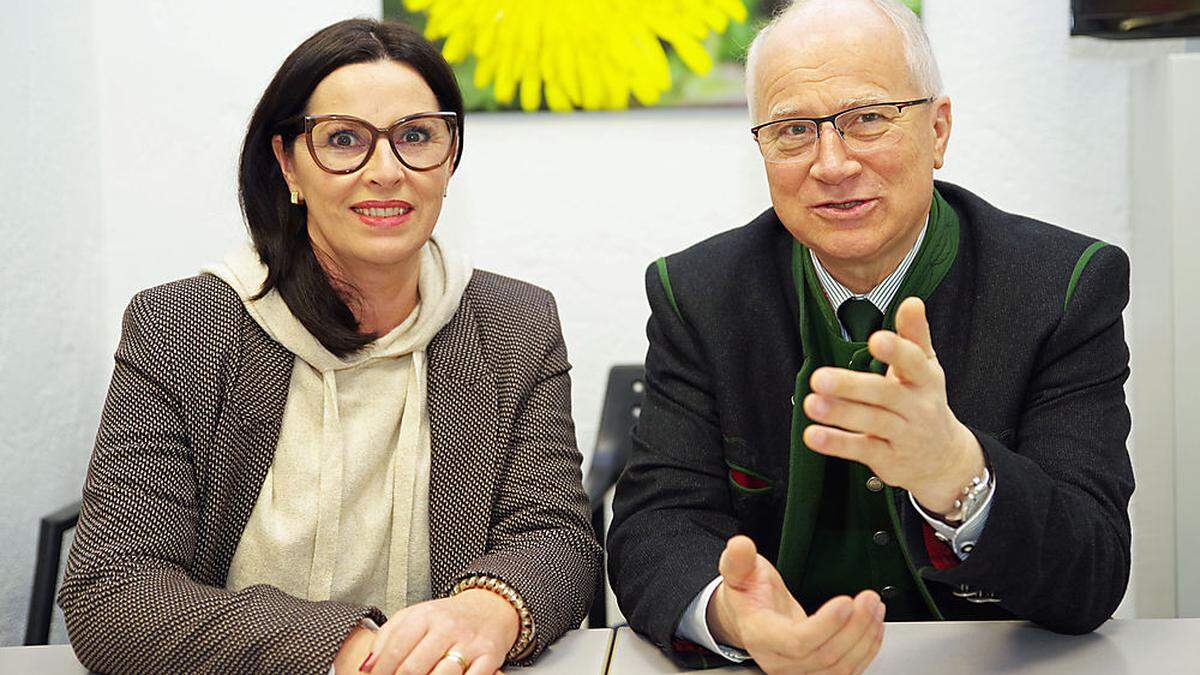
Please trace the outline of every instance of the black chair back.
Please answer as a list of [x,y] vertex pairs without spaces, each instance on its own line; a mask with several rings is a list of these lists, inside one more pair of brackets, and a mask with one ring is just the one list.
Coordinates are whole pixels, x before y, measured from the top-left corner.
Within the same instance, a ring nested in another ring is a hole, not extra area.
[[[644,369],[642,365],[617,365],[610,370],[591,467],[585,481],[585,490],[590,500],[592,523],[602,546],[605,540],[605,496],[617,481],[626,464],[632,449],[632,430],[640,413],[644,392]],[[588,626],[594,628],[607,627],[606,557],[603,553],[598,585],[588,618]]]
[[46,645],[48,641],[59,571],[63,540],[66,532],[75,527],[79,517],[81,504],[77,501],[41,518],[33,584],[24,645],[28,646],[37,645]]

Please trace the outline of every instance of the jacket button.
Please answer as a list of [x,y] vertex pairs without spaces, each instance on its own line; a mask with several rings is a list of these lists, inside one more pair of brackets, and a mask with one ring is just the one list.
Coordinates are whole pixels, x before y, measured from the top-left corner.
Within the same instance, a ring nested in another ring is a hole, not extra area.
[[897,589],[893,586],[884,586],[880,591],[880,595],[882,599],[887,600],[893,599],[897,597],[898,593]]
[[869,491],[879,493],[883,488],[883,483],[877,476],[871,476],[866,482],[866,487]]
[[890,542],[890,535],[885,531],[876,531],[873,536],[872,539],[874,543],[880,546],[887,546]]

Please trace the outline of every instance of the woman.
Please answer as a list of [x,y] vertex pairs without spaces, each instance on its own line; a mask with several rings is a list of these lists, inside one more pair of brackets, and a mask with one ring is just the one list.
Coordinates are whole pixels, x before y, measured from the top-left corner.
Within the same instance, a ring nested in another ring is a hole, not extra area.
[[599,549],[590,528],[569,407],[569,368],[553,298],[542,289],[473,268],[431,237],[449,180],[462,154],[463,104],[452,72],[433,46],[406,26],[353,19],[330,26],[303,43],[287,58],[264,93],[249,125],[240,165],[241,201],[253,242],[200,275],[138,293],[126,311],[114,374],[84,492],[82,513],[59,598],[74,649],[83,664],[98,671],[175,672],[372,672],[494,673],[506,661],[527,662],[584,616],[599,570]]

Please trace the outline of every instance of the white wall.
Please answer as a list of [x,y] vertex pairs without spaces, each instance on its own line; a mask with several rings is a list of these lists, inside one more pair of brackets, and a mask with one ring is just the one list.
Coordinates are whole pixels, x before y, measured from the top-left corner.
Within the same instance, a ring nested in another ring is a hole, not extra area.
[[1200,551],[1200,497],[1194,487],[1200,479],[1200,462],[1194,449],[1200,444],[1200,422],[1194,413],[1196,388],[1200,383],[1200,368],[1192,357],[1200,315],[1195,309],[1194,289],[1200,286],[1200,267],[1194,264],[1194,253],[1200,242],[1200,211],[1194,205],[1194,190],[1200,182],[1200,135],[1194,129],[1195,110],[1200,104],[1200,53],[1170,55],[1141,69],[1134,92],[1139,105],[1134,118],[1134,289],[1139,322],[1133,345],[1135,371],[1139,377],[1133,393],[1139,405],[1138,481],[1141,492],[1138,514],[1140,527],[1135,530],[1135,550],[1140,551],[1142,568],[1153,573],[1142,575],[1138,596],[1138,612],[1193,617],[1200,616],[1200,576],[1196,575],[1194,563]]
[[444,236],[470,250],[477,265],[537,283],[555,292],[574,369],[574,405],[581,447],[589,452],[594,442],[608,368],[617,363],[641,363],[646,348],[644,270],[654,259],[751,219],[770,204],[744,108],[687,111],[650,110],[565,116],[512,114],[477,115],[469,120],[463,164],[451,184],[442,223]]
[[[21,162],[31,153],[5,134],[0,223],[5,239],[21,246],[4,267],[6,322],[0,332],[0,378],[22,395],[0,410],[0,457],[5,519],[0,535],[0,644],[17,642],[24,615],[36,517],[79,490],[124,305],[139,288],[193,273],[243,236],[235,195],[234,164],[242,132],[257,96],[287,52],[310,32],[336,19],[379,11],[372,0],[343,3],[183,3],[149,2],[19,4],[15,22],[4,21],[0,73],[24,95],[0,98],[0,107],[48,139],[38,144],[38,156],[55,158],[53,168],[32,172]],[[468,119],[464,162],[450,189],[440,233],[470,252],[478,265],[545,285],[557,295],[574,368],[576,421],[585,455],[593,444],[605,377],[610,364],[641,361],[645,350],[642,270],[653,258],[750,219],[769,203],[760,165],[741,108],[570,115],[475,114]],[[1116,44],[1068,38],[1068,0],[1009,2],[926,0],[926,20],[954,102],[955,124],[948,164],[940,177],[963,183],[1003,208],[1046,219],[1128,247],[1131,243],[1130,146],[1131,73],[1149,57],[1180,48],[1178,42]],[[79,134],[93,142],[80,154]]]
[[1200,248],[1200,210],[1195,207],[1195,189],[1200,183],[1200,134],[1195,123],[1197,110],[1200,106],[1200,53],[1172,55],[1162,68],[1170,94],[1164,102],[1169,106],[1171,152],[1169,170],[1172,178],[1170,208],[1174,228],[1172,266],[1175,287],[1173,294],[1175,365],[1175,464],[1177,597],[1179,617],[1200,617],[1200,576],[1195,571],[1195,562],[1200,556],[1200,493],[1195,488],[1200,480],[1200,421],[1195,414],[1195,393],[1200,386],[1200,363],[1191,357],[1200,331],[1200,312],[1195,311],[1194,290],[1200,286],[1200,267],[1195,264],[1194,252]]
[[91,65],[90,6],[60,3],[6,5],[0,27],[0,118],[5,132],[0,133],[0,237],[5,243],[4,265],[0,265],[0,286],[3,290],[3,318],[0,322],[0,380],[4,389],[0,414],[0,578],[0,645],[16,643],[24,631],[38,514],[48,512],[77,496],[106,378],[97,339],[107,318],[98,309],[105,270],[94,253],[101,239],[97,161],[96,84]]

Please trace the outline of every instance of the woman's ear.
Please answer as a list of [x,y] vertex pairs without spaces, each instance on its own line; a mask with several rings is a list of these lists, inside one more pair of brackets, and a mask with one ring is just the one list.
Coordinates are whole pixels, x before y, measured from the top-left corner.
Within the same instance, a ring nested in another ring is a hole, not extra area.
[[277,134],[272,137],[272,148],[276,159],[287,184],[289,191],[298,192],[300,191],[295,175],[293,158],[290,152],[284,148],[282,136]]
[[448,186],[456,171],[455,160],[457,149],[457,144],[456,147],[451,151],[450,156],[443,167],[446,172],[445,183],[443,190],[443,199],[448,195]]

